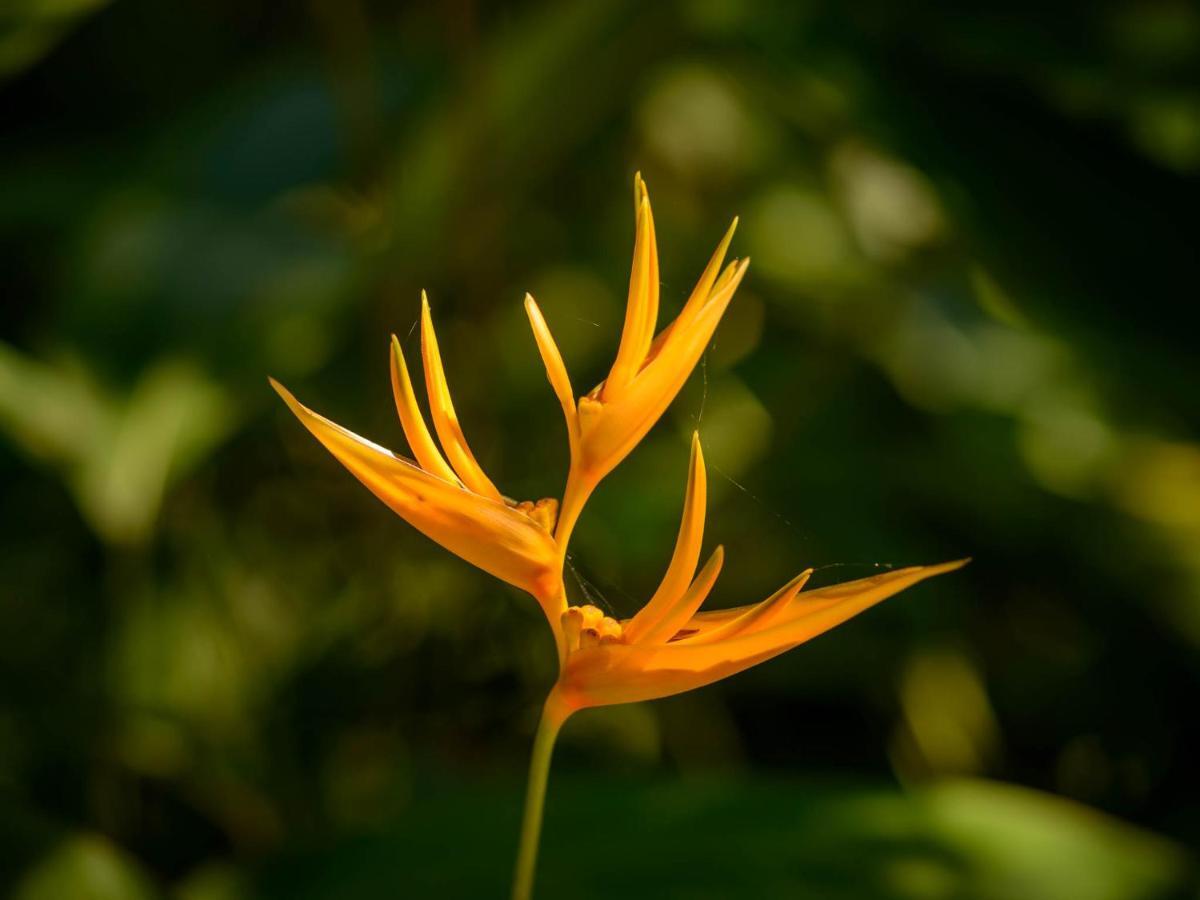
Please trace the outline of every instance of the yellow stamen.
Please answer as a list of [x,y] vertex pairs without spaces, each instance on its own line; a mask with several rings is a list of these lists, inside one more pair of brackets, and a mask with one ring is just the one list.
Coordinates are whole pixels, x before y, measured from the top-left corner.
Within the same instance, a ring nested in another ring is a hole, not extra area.
[[553,533],[554,526],[557,518],[559,505],[557,500],[552,498],[545,498],[535,502],[529,501],[524,501],[515,504],[514,508],[526,515],[549,533]]
[[593,605],[586,604],[581,606],[572,606],[565,610],[560,617],[564,640],[568,654],[583,649],[622,642],[625,638],[621,624],[611,617],[604,615],[602,611]]

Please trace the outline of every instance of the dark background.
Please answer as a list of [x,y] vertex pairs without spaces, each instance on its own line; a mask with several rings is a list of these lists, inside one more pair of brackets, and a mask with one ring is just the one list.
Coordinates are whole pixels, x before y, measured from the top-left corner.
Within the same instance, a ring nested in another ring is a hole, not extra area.
[[666,316],[677,310],[732,215],[743,217],[733,250],[755,261],[701,367],[660,424],[590,503],[574,543],[568,589],[628,616],[650,595],[671,554],[692,427],[700,423],[711,476],[708,541],[729,551],[714,606],[757,601],[809,564],[818,585],[870,574],[873,566],[975,557],[968,569],[919,587],[786,656],[702,692],[581,715],[565,729],[551,780],[541,897],[1195,898],[1200,600],[1200,399],[1195,328],[1200,152],[1200,13],[1183,2],[934,5],[737,2],[434,4],[20,0],[0,6],[0,135],[0,888],[22,900],[487,897],[506,894],[532,728],[555,661],[536,605],[432,545],[372,498],[293,420],[265,383],[271,373],[336,421],[403,452],[387,379],[387,333],[396,331],[414,354],[419,288],[429,289],[459,413],[481,463],[511,497],[557,495],[566,471],[566,438],[520,305],[526,289],[538,297],[581,391],[601,380],[615,353],[632,245],[631,178],[640,168],[655,200]]

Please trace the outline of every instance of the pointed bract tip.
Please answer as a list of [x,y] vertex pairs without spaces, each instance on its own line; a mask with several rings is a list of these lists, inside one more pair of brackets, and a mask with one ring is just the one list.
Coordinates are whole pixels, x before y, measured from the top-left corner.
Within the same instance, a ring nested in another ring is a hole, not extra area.
[[810,567],[801,572],[790,581],[785,587],[785,591],[792,593],[794,595],[799,594],[814,572],[814,568]]
[[390,337],[390,342],[389,349],[391,350],[393,361],[399,360],[400,362],[404,361],[403,347],[396,334],[392,333]]
[[633,186],[634,190],[635,215],[640,221],[641,215],[641,202],[648,196],[646,187],[641,175],[640,171],[635,173]]
[[279,382],[272,377],[268,377],[269,383],[281,398],[296,415],[302,417],[304,412],[308,411],[304,408],[290,391]]
[[960,559],[937,564],[923,565],[910,567],[910,569],[921,573],[922,578],[944,574],[959,570],[972,561],[972,558],[968,557]]
[[421,301],[423,310],[427,311],[429,307],[429,302],[426,290],[422,288],[421,293]]
[[541,339],[539,332],[546,329],[544,318],[536,301],[530,293],[526,293],[523,305],[530,323],[533,328],[536,340],[541,344]]

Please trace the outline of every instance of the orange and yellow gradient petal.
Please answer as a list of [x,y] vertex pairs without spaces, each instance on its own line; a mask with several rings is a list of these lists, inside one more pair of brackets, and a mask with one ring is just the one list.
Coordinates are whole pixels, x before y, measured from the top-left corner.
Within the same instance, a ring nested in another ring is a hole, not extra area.
[[625,323],[615,361],[606,380],[576,402],[562,358],[536,301],[527,294],[525,304],[536,342],[552,386],[564,410],[571,448],[571,465],[556,534],[561,546],[566,544],[581,509],[597,484],[633,450],[670,404],[693,371],[748,269],[749,259],[735,260],[721,269],[738,221],[732,223],[679,315],[655,337],[659,300],[659,268],[652,212],[647,188],[639,175],[635,177],[636,238]]
[[271,384],[306,428],[357,478],[381,500],[415,528],[471,564],[533,595],[551,616],[561,612],[561,578],[557,548],[547,528],[525,512],[502,501],[479,495],[432,473],[355,434],[302,405],[287,389],[272,379]]
[[705,468],[698,436],[694,434],[682,520],[675,551],[658,591],[636,616],[622,623],[603,616],[595,607],[571,607],[562,615],[564,658],[555,692],[564,714],[586,707],[654,699],[704,686],[776,656],[830,629],[887,598],[927,578],[960,568],[966,559],[939,565],[909,567],[805,593],[801,593],[813,570],[805,570],[761,603],[706,614],[698,611],[716,581],[724,556],[719,546],[699,574],[694,574],[704,533]]
[[[909,567],[808,592],[795,591],[780,602],[779,595],[723,618],[727,624],[741,616],[756,618],[756,611],[771,612],[766,623],[747,622],[745,629],[724,638],[704,639],[704,629],[695,629],[695,634],[659,644],[608,642],[576,650],[569,655],[555,690],[569,709],[573,709],[657,699],[708,685],[777,656],[831,629],[893,595],[925,579],[961,568],[967,559],[937,565]],[[677,633],[686,634],[697,623],[695,618]]]
[[560,675],[546,702],[535,744],[513,896],[525,900],[530,896],[550,755],[561,724],[578,709],[660,698],[711,684],[791,649],[922,580],[957,569],[967,561],[906,568],[808,592],[803,590],[813,570],[806,569],[761,603],[714,612],[700,612],[721,571],[725,553],[719,545],[698,572],[706,515],[706,471],[698,435],[694,435],[679,534],[666,573],[650,601],[631,620],[618,621],[590,605],[568,607],[562,576],[570,535],[595,486],[634,449],[671,403],[693,371],[747,271],[749,259],[725,261],[738,221],[734,219],[676,318],[656,335],[660,296],[657,240],[648,191],[639,173],[633,181],[636,233],[625,321],[615,358],[605,381],[577,400],[564,361],[534,298],[526,294],[525,307],[543,365],[566,419],[571,461],[561,506],[554,499],[517,503],[504,497],[471,452],[452,401],[426,295],[421,293],[421,358],[433,432],[422,414],[400,341],[391,337],[391,379],[397,412],[416,462],[401,458],[304,407],[280,384],[270,381],[296,416],[349,471],[406,521],[462,559],[535,596],[549,620],[559,653]]

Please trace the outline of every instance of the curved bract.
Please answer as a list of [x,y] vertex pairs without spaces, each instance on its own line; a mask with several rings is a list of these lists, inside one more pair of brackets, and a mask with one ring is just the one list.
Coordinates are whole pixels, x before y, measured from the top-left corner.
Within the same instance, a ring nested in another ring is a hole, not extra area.
[[[871,606],[924,579],[962,567],[966,559],[934,566],[915,566],[803,593],[812,570],[805,570],[760,603],[706,614],[698,611],[714,585],[724,557],[719,546],[705,566],[695,573],[704,526],[705,469],[698,434],[694,434],[683,514],[675,550],[663,580],[651,600],[632,618],[623,622],[603,618],[593,606],[571,607],[563,615],[566,653],[556,691],[561,705],[567,710],[660,698],[700,687],[771,658],[825,632]],[[589,623],[577,630],[565,627],[568,620]]]
[[585,395],[576,398],[564,360],[536,301],[527,293],[525,307],[547,376],[565,415],[571,462],[562,500],[512,501],[503,496],[472,453],[454,407],[426,296],[422,293],[421,358],[433,432],[422,414],[400,341],[392,336],[390,370],[397,412],[415,461],[405,460],[303,407],[285,388],[271,381],[295,414],[341,463],[406,521],[465,560],[534,596],[545,612],[559,651],[560,677],[550,699],[563,717],[580,708],[657,698],[703,686],[789,650],[921,580],[960,567],[965,561],[901,569],[804,593],[811,570],[804,571],[759,604],[713,612],[699,611],[721,572],[725,552],[719,546],[700,567],[706,508],[706,476],[699,434],[693,436],[682,518],[675,549],[659,587],[643,608],[629,620],[617,621],[590,605],[569,606],[562,575],[569,539],[582,509],[599,482],[631,452],[668,407],[694,369],[746,273],[749,260],[724,262],[738,221],[732,222],[676,318],[656,334],[660,297],[656,235],[648,191],[639,174],[634,181],[636,236],[625,321],[615,357],[606,379]]
[[[759,604],[742,608],[737,618],[748,620],[737,632],[724,637],[705,637],[705,621],[698,616],[690,619],[674,633],[680,636],[665,643],[605,641],[576,649],[567,656],[557,690],[570,709],[656,699],[707,685],[781,654],[838,625],[875,604],[924,579],[962,567],[966,559],[939,565],[911,567],[800,594],[800,583],[808,572]],[[774,608],[771,625],[753,622]]]
[[443,479],[332,422],[300,404],[283,386],[272,380],[272,384],[299,419],[345,467],[391,509],[424,534],[477,567],[533,595],[545,606],[559,599],[561,582],[557,561],[557,548],[544,522],[513,505],[473,493],[461,485]]
[[571,454],[571,465],[556,536],[564,546],[585,503],[597,484],[630,453],[662,415],[693,371],[749,267],[749,259],[734,260],[721,269],[738,222],[734,219],[678,316],[655,336],[659,302],[659,269],[653,221],[648,192],[639,174],[635,179],[636,240],[625,322],[615,360],[606,380],[576,401],[562,357],[534,297],[526,294],[525,305],[542,360],[565,415]]

